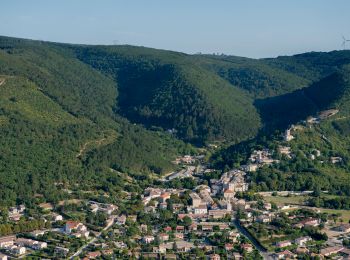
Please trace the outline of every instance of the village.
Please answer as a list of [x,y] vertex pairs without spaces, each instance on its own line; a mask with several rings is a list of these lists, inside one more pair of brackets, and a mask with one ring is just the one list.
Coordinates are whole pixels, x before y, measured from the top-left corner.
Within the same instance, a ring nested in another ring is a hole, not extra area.
[[[275,154],[290,159],[295,155],[288,143],[294,139],[293,132],[298,131],[298,126],[293,126],[286,130],[281,141],[276,150],[266,148],[253,150],[245,164],[236,169],[232,169],[223,173],[210,167],[204,160],[205,155],[187,155],[178,157],[174,162],[178,170],[161,177],[156,184],[145,188],[141,193],[126,192],[125,200],[134,200],[138,210],[126,210],[122,200],[115,203],[108,202],[108,195],[104,196],[104,201],[91,199],[88,195],[65,190],[71,199],[60,201],[56,204],[47,202],[40,198],[41,202],[37,206],[41,216],[36,219],[30,214],[31,210],[22,204],[2,211],[0,220],[2,225],[0,241],[0,260],[30,257],[64,259],[198,259],[301,259],[305,256],[338,259],[348,259],[350,255],[350,223],[339,222],[341,215],[327,214],[315,208],[300,206],[291,203],[278,204],[268,199],[278,196],[286,198],[290,196],[310,196],[314,191],[294,192],[290,191],[268,192],[250,192],[249,175],[260,168],[280,163]],[[316,160],[322,155],[318,149],[310,153],[310,160]],[[330,163],[340,163],[341,158],[331,157]],[[12,225],[12,232],[6,230],[6,225]]]

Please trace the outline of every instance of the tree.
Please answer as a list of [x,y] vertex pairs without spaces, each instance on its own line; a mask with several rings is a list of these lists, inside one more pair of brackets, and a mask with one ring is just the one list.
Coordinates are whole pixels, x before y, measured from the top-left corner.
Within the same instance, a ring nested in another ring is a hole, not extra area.
[[182,221],[184,226],[187,228],[192,224],[192,219],[190,217],[186,216],[185,216]]

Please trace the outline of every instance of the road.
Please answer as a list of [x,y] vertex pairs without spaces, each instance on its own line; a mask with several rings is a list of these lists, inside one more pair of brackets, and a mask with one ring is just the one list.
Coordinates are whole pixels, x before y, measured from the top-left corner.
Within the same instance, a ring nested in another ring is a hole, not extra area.
[[91,240],[86,244],[79,248],[70,258],[70,259],[74,259],[73,258],[78,256],[82,253],[84,249],[88,247],[90,245],[97,241],[101,236],[102,232],[107,230],[114,224],[114,220],[113,222],[108,223],[103,229],[102,231],[98,233],[96,237]]
[[260,253],[263,257],[266,260],[273,260],[272,253],[267,251],[260,243],[260,242],[255,239],[246,229],[246,228],[242,226],[238,220],[234,220],[233,223],[237,229],[240,234],[241,234],[249,240]]

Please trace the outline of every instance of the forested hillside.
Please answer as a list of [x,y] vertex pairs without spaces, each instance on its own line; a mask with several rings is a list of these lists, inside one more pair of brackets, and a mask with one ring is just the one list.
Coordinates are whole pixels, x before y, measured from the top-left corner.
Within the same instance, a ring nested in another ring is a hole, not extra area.
[[[88,189],[95,187],[119,190],[125,188],[125,183],[116,172],[135,174],[164,173],[172,170],[174,166],[171,162],[177,155],[195,152],[193,145],[202,146],[217,141],[224,146],[235,144],[242,145],[249,140],[274,131],[327,108],[340,109],[339,116],[346,119],[349,113],[349,72],[350,52],[311,53],[273,59],[252,59],[221,55],[193,55],[134,46],[94,46],[65,44],[0,37],[0,131],[1,137],[0,164],[0,201],[8,205],[28,199],[38,193],[53,199],[59,198],[60,193],[56,186],[77,183]],[[223,166],[233,163],[236,150],[231,147],[215,158]],[[349,127],[346,120],[333,123],[338,137],[348,132]]]
[[284,94],[294,90],[302,88],[306,86],[310,83],[310,80],[284,70],[277,67],[273,67],[263,60],[257,60],[231,56],[224,56],[202,55],[198,57],[198,63],[202,66],[217,74],[221,77],[225,79],[233,85],[247,91],[252,96],[255,98],[261,98],[274,96]]
[[[270,122],[270,131],[262,131],[257,139],[231,146],[214,154],[212,161],[215,167],[226,169],[239,166],[246,163],[251,152],[255,149],[266,147],[274,151],[274,155],[280,162],[269,167],[264,167],[250,175],[253,189],[261,191],[272,190],[326,190],[333,194],[350,195],[350,177],[348,173],[350,168],[350,153],[348,148],[350,144],[350,109],[350,68],[346,65],[308,87],[280,96],[261,100],[257,103],[265,122]],[[292,122],[298,126],[292,130],[293,140],[286,142],[282,138],[284,130],[289,127]],[[278,154],[277,150],[281,145],[290,147],[293,155],[289,158]],[[333,109],[338,112],[330,117],[322,117],[322,111]],[[305,121],[311,117],[319,117],[318,121]],[[331,158],[340,158],[339,161],[332,162]],[[314,157],[315,151],[318,151],[318,157]]]
[[227,82],[213,73],[198,66],[192,61],[190,56],[178,53],[168,52],[144,48],[137,48],[128,46],[114,47],[73,47],[79,59],[89,64],[117,81],[119,94],[118,99],[118,112],[133,122],[141,123],[149,127],[153,125],[159,126],[165,129],[175,129],[177,136],[185,140],[199,144],[211,140],[223,140],[237,142],[253,136],[257,133],[260,124],[257,112],[252,104],[252,99],[245,93],[239,89],[232,86]]
[[340,110],[340,114],[348,116],[349,115],[350,97],[349,93],[350,89],[349,76],[349,66],[344,67],[314,83],[310,86],[284,95],[258,100],[255,102],[257,107],[259,110],[264,122],[267,122],[268,129],[275,128],[284,128],[293,123],[301,120],[305,120],[308,116],[312,116],[323,110],[335,108]]
[[[192,148],[164,133],[153,132],[132,124],[113,112],[117,95],[116,83],[78,60],[66,50],[56,46],[51,46],[30,41],[2,38],[0,42],[0,120],[1,146],[0,159],[0,200],[4,205],[32,198],[35,193],[43,194],[49,199],[59,199],[60,196],[55,184],[60,183],[72,184],[79,183],[91,188],[102,185],[107,178],[113,177],[109,167],[127,172],[165,172],[171,170],[173,166],[170,162],[178,154],[190,152]],[[122,180],[117,186],[124,186]],[[95,154],[100,156],[95,161]]]

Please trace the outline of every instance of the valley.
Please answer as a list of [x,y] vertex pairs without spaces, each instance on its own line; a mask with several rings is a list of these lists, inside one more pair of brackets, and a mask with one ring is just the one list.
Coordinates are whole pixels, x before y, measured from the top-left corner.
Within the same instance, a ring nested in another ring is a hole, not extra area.
[[314,257],[349,256],[350,138],[350,51],[314,52],[268,59],[252,59],[227,55],[189,54],[128,45],[110,46],[78,45],[0,37],[0,179],[0,254],[13,258],[47,258],[160,259],[165,257],[172,259],[273,259]]

